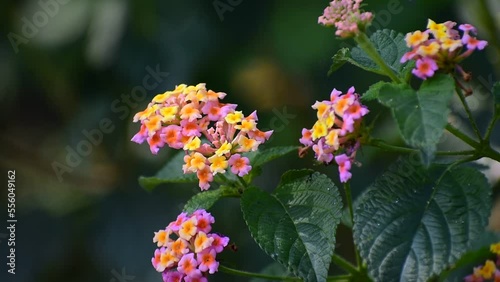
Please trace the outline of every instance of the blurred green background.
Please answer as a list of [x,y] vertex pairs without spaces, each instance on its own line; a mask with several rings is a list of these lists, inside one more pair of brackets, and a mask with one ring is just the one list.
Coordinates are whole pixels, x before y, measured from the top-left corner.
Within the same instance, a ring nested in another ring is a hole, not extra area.
[[[310,106],[317,100],[327,99],[332,88],[345,91],[353,84],[360,94],[381,78],[346,65],[332,75],[327,76],[332,56],[340,46],[353,43],[334,39],[334,30],[317,25],[317,21],[328,1],[271,0],[267,1],[232,0],[201,1],[117,0],[5,0],[0,3],[0,101],[1,106],[0,163],[3,173],[8,169],[16,169],[17,189],[16,276],[8,275],[5,270],[6,230],[0,230],[0,281],[94,281],[98,282],[161,281],[161,275],[155,272],[150,262],[155,246],[152,242],[153,232],[165,227],[181,210],[184,203],[199,189],[194,185],[164,185],[149,194],[137,184],[139,175],[153,175],[174,152],[164,149],[156,156],[151,155],[146,144],[138,145],[129,141],[139,127],[130,120],[134,113],[143,109],[155,94],[164,92],[181,83],[194,84],[205,82],[208,88],[229,93],[225,100],[239,104],[246,114],[258,109],[260,129],[275,129],[274,137],[265,147],[277,145],[298,145],[301,128],[313,126],[315,115]],[[496,18],[492,25],[481,14],[480,1],[422,0],[366,0],[365,9],[376,12],[374,27],[394,29],[403,33],[425,28],[427,20],[468,22],[480,27],[479,37],[491,41],[487,52],[479,52],[464,63],[465,69],[474,73],[476,93],[469,101],[483,129],[491,114],[491,96],[486,90],[499,77],[500,3],[496,0],[489,1],[489,9]],[[259,271],[272,262],[251,238],[243,221],[237,199],[223,199],[211,211],[216,218],[215,231],[228,235],[238,248],[235,253],[229,250],[220,256],[225,265],[248,271]],[[398,156],[365,147],[357,158],[363,166],[354,168],[352,185],[356,197]],[[255,184],[270,191],[276,186],[282,173],[289,168],[311,167],[327,174],[339,185],[336,167],[313,167],[311,152],[304,160],[292,155],[266,166]],[[371,102],[368,122],[380,114],[375,134],[394,143],[401,142],[387,110]],[[349,230],[340,225],[337,252],[352,258]],[[493,185],[500,178],[500,168],[484,161],[486,172]],[[465,116],[455,101],[453,121],[467,130]],[[249,281],[244,278],[217,273],[209,281]],[[463,146],[446,134],[440,146],[446,148]],[[1,219],[6,222],[6,192],[1,192]],[[140,92],[146,76],[155,72],[145,95]],[[74,150],[83,150],[85,156],[67,157]],[[500,146],[498,129],[492,138]],[[108,130],[97,135],[103,122]],[[89,143],[88,132],[98,139]]]

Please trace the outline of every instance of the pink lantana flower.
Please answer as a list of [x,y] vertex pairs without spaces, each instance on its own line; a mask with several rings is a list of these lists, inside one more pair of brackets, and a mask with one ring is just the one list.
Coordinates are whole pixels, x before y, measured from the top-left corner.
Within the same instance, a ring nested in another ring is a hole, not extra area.
[[220,236],[216,234],[211,234],[210,236],[214,239],[211,247],[218,253],[222,252],[224,248],[228,245],[229,241],[229,239],[228,237]]
[[303,128],[302,131],[302,136],[299,140],[300,143],[305,146],[309,146],[313,145],[313,142],[311,136],[311,131],[305,128]]
[[177,271],[191,277],[197,277],[201,276],[201,272],[200,271],[197,267],[198,267],[198,263],[194,256],[194,253],[188,253],[182,257],[178,264]]
[[[405,38],[407,45],[411,50],[404,54],[400,61],[402,63],[412,60],[416,60],[416,66],[412,73],[416,76],[424,80],[433,76],[436,71],[440,70],[446,73],[457,72],[466,80],[470,79],[470,74],[466,73],[459,64],[463,60],[468,57],[476,50],[483,50],[487,45],[487,41],[479,40],[470,34],[476,34],[476,28],[469,24],[463,24],[459,26],[457,31],[455,22],[449,21],[442,23],[437,23],[430,19],[428,19],[427,30],[423,31],[418,30],[407,34]],[[459,30],[463,32],[461,37]]]
[[207,166],[202,170],[198,170],[197,172],[197,176],[199,180],[199,186],[201,190],[208,190],[210,186],[210,184],[213,180],[213,174],[210,170],[210,168],[211,167]]
[[362,0],[334,0],[330,2],[329,6],[325,8],[323,14],[318,19],[318,23],[327,26],[334,26],[336,30],[335,34],[340,37],[345,38],[356,36],[361,31],[362,31],[370,24],[373,19],[373,14],[369,12],[362,12],[360,8]]
[[478,50],[482,50],[487,46],[488,42],[484,40],[479,40],[475,37],[471,36],[467,33],[462,37],[462,41],[464,45],[465,44],[469,50],[473,50],[477,49]]
[[484,282],[484,278],[481,276],[476,276],[475,274],[471,274],[464,277],[464,281],[467,282]]
[[322,162],[328,164],[333,160],[333,154],[329,152],[329,146],[324,145],[322,140],[321,138],[318,142],[318,143],[313,145],[313,150],[315,153],[316,157],[319,162]]
[[190,219],[187,217],[187,213],[184,212],[178,215],[176,220],[170,223],[168,226],[169,229],[176,232],[179,230],[181,225],[188,219]]
[[[354,160],[356,153],[360,146],[359,140],[362,136],[361,125],[363,117],[370,112],[365,106],[361,104],[359,96],[354,87],[350,87],[346,94],[334,88],[330,95],[330,100],[320,101],[316,101],[312,108],[316,110],[318,119],[311,129],[304,128],[302,131],[302,136],[299,140],[304,147],[299,150],[299,156],[302,157],[309,148],[313,149],[317,161],[328,165],[332,163],[334,158],[339,166],[340,174],[340,178],[342,182],[348,181],[351,177],[349,170],[351,165],[351,161]],[[350,162],[343,161],[345,156]]]
[[182,282],[185,275],[177,271],[164,271],[162,274],[163,281],[166,282]]
[[148,134],[147,129],[145,125],[141,125],[140,131],[136,134],[135,134],[131,140],[132,141],[136,143],[141,144],[147,139],[149,135]]
[[459,24],[459,29],[465,32],[471,32],[476,33],[477,31],[475,27],[473,25],[469,24],[461,24],[460,26]]
[[180,123],[182,130],[182,135],[191,137],[194,136],[200,137],[201,135],[200,129],[198,125],[199,124],[193,121],[183,120]]
[[219,264],[216,257],[228,244],[230,238],[209,232],[213,229],[211,225],[215,222],[215,218],[205,210],[201,209],[195,211],[191,214],[181,213],[176,220],[168,224],[167,228],[154,233],[153,243],[160,243],[164,246],[155,250],[153,258],[151,260],[153,266],[157,272],[162,272],[163,281],[195,281],[207,282],[207,275],[217,272]]
[[196,216],[197,220],[197,226],[198,230],[203,232],[208,234],[211,230],[211,224],[215,223],[215,218],[209,213],[204,210],[197,210],[192,214]]
[[155,232],[155,235],[153,239],[153,243],[157,243],[157,246],[160,247],[165,246],[169,243],[171,239],[169,237],[172,232],[169,228],[167,228],[163,230],[159,230],[158,232]]
[[438,70],[438,66],[434,60],[430,58],[426,57],[421,59],[417,60],[416,64],[416,68],[412,70],[412,73],[418,77],[424,80],[428,78],[433,76],[436,70]]
[[339,169],[340,181],[344,183],[348,181],[351,177],[352,175],[350,172],[351,166],[351,162],[350,158],[347,155],[343,154],[335,157],[335,160],[339,167]]
[[158,271],[158,266],[161,260],[162,249],[156,249],[154,253],[154,255],[152,259],[151,260],[152,264],[156,271],[157,269]]
[[197,254],[197,261],[199,265],[198,267],[201,271],[205,272],[207,271],[211,274],[215,273],[218,269],[219,264],[216,260],[216,251],[213,249],[207,249]]
[[228,162],[231,167],[231,171],[233,174],[237,174],[238,176],[242,177],[247,174],[248,174],[252,167],[249,165],[250,161],[247,157],[243,157],[239,154],[232,155]]
[[[141,123],[140,131],[132,137],[132,141],[140,144],[147,141],[153,154],[157,154],[162,147],[166,145],[171,148],[184,150],[186,155],[185,162],[182,169],[185,174],[196,173],[199,180],[199,186],[201,190],[208,190],[213,180],[213,175],[226,172],[227,161],[235,154],[258,150],[258,146],[270,139],[273,130],[264,132],[257,128],[258,115],[255,111],[246,117],[241,111],[236,110],[237,104],[224,103],[220,101],[226,96],[226,93],[209,90],[204,83],[194,85],[179,84],[174,90],[156,95],[145,109],[134,116],[133,121]],[[246,175],[252,167],[247,163],[244,167],[234,166],[237,175]],[[190,161],[195,154],[201,154],[208,161],[207,166],[202,165],[197,157],[194,162]]]
[[208,282],[208,279],[207,278],[202,276],[198,277],[192,277],[186,276],[184,279],[185,282]]
[[492,253],[497,255],[497,261],[496,263],[491,259],[486,260],[484,264],[473,268],[473,273],[465,277],[464,280],[466,282],[475,282],[492,281],[496,281],[494,282],[500,281],[500,271],[498,268],[499,264],[498,259],[500,259],[500,242],[490,245],[490,250]]
[[175,125],[170,125],[168,126],[163,128],[161,136],[163,140],[165,140],[166,144],[170,147],[175,149],[179,149],[183,148],[184,144],[181,141],[181,135],[182,127]]
[[147,138],[147,141],[150,147],[150,151],[154,154],[156,155],[161,147],[163,147],[165,144],[164,140],[161,137],[160,132],[156,132],[154,135]]

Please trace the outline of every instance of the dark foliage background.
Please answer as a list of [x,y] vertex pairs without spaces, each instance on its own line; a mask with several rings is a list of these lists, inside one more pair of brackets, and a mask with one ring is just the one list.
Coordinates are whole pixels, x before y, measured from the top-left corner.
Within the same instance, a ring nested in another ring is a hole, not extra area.
[[[47,16],[47,24],[35,26],[36,31],[26,37],[24,20],[44,22],[42,4],[51,0],[0,1],[0,165],[4,174],[9,169],[16,169],[17,189],[16,276],[8,275],[6,270],[7,238],[0,238],[0,281],[103,281],[161,281],[161,277],[151,266],[150,260],[155,247],[152,243],[153,233],[173,220],[189,197],[198,191],[194,185],[163,185],[150,194],[138,186],[137,176],[154,174],[173,153],[165,148],[158,156],[151,155],[146,144],[139,146],[129,141],[139,127],[130,120],[134,113],[142,109],[152,97],[181,83],[194,84],[205,81],[210,89],[229,93],[225,100],[240,104],[245,113],[258,109],[260,127],[275,130],[275,135],[269,145],[297,145],[301,128],[313,126],[315,115],[310,106],[317,100],[327,99],[332,87],[345,91],[353,84],[360,94],[381,78],[346,65],[331,76],[327,76],[332,56],[341,45],[353,42],[335,40],[333,30],[318,26],[317,19],[329,1],[275,0],[271,1],[223,0],[218,1],[100,0],[60,0],[55,13]],[[471,1],[366,0],[366,9],[376,13],[375,27],[392,29],[402,32],[425,28],[428,17],[440,22],[450,19],[482,26],[483,19]],[[249,235],[236,200],[224,199],[211,210],[216,217],[215,231],[229,235],[238,248],[237,252],[227,251],[221,257],[226,265],[257,272],[272,262],[258,247]],[[484,87],[499,79],[498,28],[492,32],[480,32],[479,36],[490,40],[490,50],[476,54],[464,64],[466,69],[472,71],[476,79],[475,113],[484,129],[490,114],[491,99]],[[371,148],[364,148],[359,157],[362,167],[354,168],[352,186],[356,195],[368,186],[396,157]],[[270,191],[276,186],[282,173],[289,168],[312,167],[311,154],[304,159],[291,155],[267,166],[256,184]],[[375,134],[396,143],[401,141],[387,111],[372,102],[369,121],[381,112]],[[127,97],[136,92],[148,73],[147,68],[169,72],[140,99],[128,101]],[[347,228],[340,227],[337,251],[351,258],[351,236]],[[85,148],[86,132],[97,132],[103,122],[108,123],[109,133],[101,132],[103,140]],[[336,167],[313,167],[326,173],[339,185]],[[499,179],[499,164],[486,170],[492,184]],[[218,273],[210,281],[247,281]],[[460,143],[450,137],[443,141],[442,147],[460,147]],[[83,150],[84,156],[67,159],[71,150]],[[459,110],[453,118],[465,125],[465,117]],[[1,207],[6,207],[6,192],[0,192]],[[0,214],[3,225],[7,216],[6,208],[2,208]],[[489,9],[500,11],[498,3],[492,0]],[[135,277],[131,280],[119,280],[122,273]],[[499,145],[500,136],[498,130],[492,139]],[[397,13],[390,13],[389,5],[395,5]],[[0,234],[7,234],[2,226]]]

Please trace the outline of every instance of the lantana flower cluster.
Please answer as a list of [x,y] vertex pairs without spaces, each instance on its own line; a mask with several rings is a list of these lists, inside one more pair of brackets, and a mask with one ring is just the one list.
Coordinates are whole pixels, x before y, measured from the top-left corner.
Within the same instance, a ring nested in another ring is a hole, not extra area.
[[339,167],[340,181],[346,183],[351,177],[350,169],[355,158],[356,152],[360,145],[359,140],[360,134],[358,130],[362,121],[362,117],[366,115],[369,111],[366,107],[361,104],[359,100],[359,95],[355,92],[355,88],[351,87],[345,94],[335,89],[331,92],[330,100],[318,101],[311,107],[317,111],[318,119],[311,129],[304,128],[302,131],[302,136],[299,140],[305,147],[300,150],[301,154],[311,147],[315,153],[315,158],[321,163],[330,164],[334,159]]
[[140,144],[147,141],[153,154],[157,154],[160,148],[166,145],[171,148],[184,150],[186,154],[184,158],[183,173],[196,173],[199,180],[199,186],[203,191],[209,188],[215,174],[219,173],[224,174],[227,169],[241,177],[249,173],[252,168],[248,159],[240,154],[251,151],[256,151],[260,145],[270,138],[273,131],[262,132],[257,127],[258,118],[256,111],[245,117],[242,112],[236,110],[237,104],[221,103],[226,93],[207,90],[204,82],[194,86],[180,85],[171,91],[156,95],[146,109],[136,114],[133,120],[142,124],[140,130],[131,140]]
[[496,255],[496,263],[492,260],[487,260],[484,265],[479,266],[474,268],[473,274],[466,276],[464,279],[465,282],[478,282],[489,281],[500,282],[500,242],[490,246],[490,251]]
[[[487,41],[479,40],[474,36],[477,31],[475,27],[469,24],[465,24],[459,25],[458,30],[454,28],[457,24],[456,22],[448,21],[444,23],[437,23],[430,19],[428,21],[427,30],[423,31],[418,30],[407,34],[405,38],[408,47],[413,48],[401,58],[401,64],[410,60],[416,60],[416,66],[412,71],[413,74],[422,79],[426,79],[432,77],[437,70],[442,70],[449,73],[456,69],[465,78],[469,77],[458,64],[464,59],[470,56],[476,50],[482,50],[488,45]],[[461,37],[459,30],[463,32]]]
[[318,23],[327,26],[334,26],[336,30],[335,34],[340,37],[345,38],[356,36],[361,31],[362,31],[370,24],[373,19],[373,14],[370,12],[361,12],[360,7],[362,0],[334,0],[330,2],[329,6],[325,8],[323,14],[318,19]]
[[203,209],[199,209],[189,216],[187,213],[181,213],[176,220],[170,223],[166,228],[155,233],[153,241],[159,247],[155,251],[152,260],[152,264],[156,271],[161,272],[163,277],[163,282],[177,282],[181,281],[190,282],[207,282],[207,274],[213,274],[218,271],[219,262],[216,259],[216,255],[222,252],[229,242],[230,238],[210,232],[215,221],[214,217]]

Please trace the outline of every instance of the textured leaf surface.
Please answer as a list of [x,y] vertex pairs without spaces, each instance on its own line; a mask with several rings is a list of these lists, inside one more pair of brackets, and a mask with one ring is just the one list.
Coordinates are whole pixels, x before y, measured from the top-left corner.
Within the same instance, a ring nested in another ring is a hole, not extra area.
[[442,135],[447,122],[449,111],[448,105],[454,93],[454,81],[449,75],[438,75],[423,82],[418,92],[406,85],[401,85],[387,84],[381,87],[379,91],[379,101],[386,106],[391,108],[399,129],[406,143],[411,146],[420,149],[422,152],[423,160],[428,164],[432,159],[436,150],[436,146]]
[[[382,75],[386,74],[383,71],[378,68],[373,68],[363,63],[363,61],[358,61],[352,57],[352,55],[351,51],[347,48],[343,48],[338,50],[336,54],[332,57],[332,64],[328,73],[328,75],[330,75],[341,67],[347,62],[355,66],[370,72],[373,72]],[[353,50],[357,48],[356,46]]]
[[[388,66],[401,78],[405,81],[407,81],[409,72],[411,72],[411,62],[407,62],[403,64],[400,63],[400,60],[409,49],[406,45],[403,34],[397,32],[392,30],[385,29],[383,30],[379,30],[370,36],[370,40]],[[358,67],[371,72],[383,75],[386,73],[359,47],[355,47],[350,50],[347,48],[340,48],[332,58],[332,64],[329,71],[329,75],[341,67],[347,62]]]
[[[404,35],[393,30],[383,29],[385,30],[379,30],[370,36],[370,40],[373,44],[378,52],[389,67],[402,78],[405,74],[403,70],[407,63],[401,65],[400,60],[403,56],[409,50],[404,39]],[[379,66],[359,47],[356,47],[351,50],[351,58],[365,69],[367,69],[377,73],[383,73]]]
[[377,180],[363,197],[355,213],[354,238],[362,256],[367,262],[370,275],[377,281],[426,281],[431,277],[438,274],[459,259],[485,230],[490,212],[490,189],[484,176],[477,170],[467,167],[459,167],[446,171],[444,166],[432,166],[427,170],[420,166],[415,166],[406,161],[399,161]]
[[[332,74],[334,72],[344,65],[345,63],[351,59],[350,54],[350,50],[347,48],[342,48],[337,51],[337,52],[332,58],[332,64],[329,71],[328,75]],[[354,64],[356,62],[350,62]]]
[[265,149],[261,151],[257,151],[256,155],[250,158],[251,164],[254,168],[255,167],[261,166],[273,160],[281,157],[285,155],[298,150],[298,146],[281,146],[277,147],[273,147]]
[[364,101],[370,101],[378,99],[379,93],[381,88],[386,85],[390,85],[392,83],[381,81],[378,82],[370,86],[368,90],[361,96],[361,100]]
[[184,174],[182,170],[182,166],[184,163],[184,152],[179,152],[169,160],[163,168],[159,170],[155,176],[151,177],[147,177],[141,176],[139,179],[139,183],[144,189],[149,190],[153,190],[157,186],[164,183],[194,183],[198,182],[196,174]]
[[219,199],[231,193],[232,189],[222,187],[218,189],[201,192],[191,197],[184,207],[184,211],[188,213],[192,213],[196,210],[201,209],[207,210],[211,208]]
[[283,175],[281,182],[274,193],[270,194],[254,187],[245,190],[241,199],[243,215],[253,238],[266,253],[286,267],[294,274],[302,278],[306,281],[326,281],[327,274],[335,246],[335,236],[336,228],[339,223],[342,212],[342,203],[338,190],[332,181],[324,175],[306,170],[290,171]]

